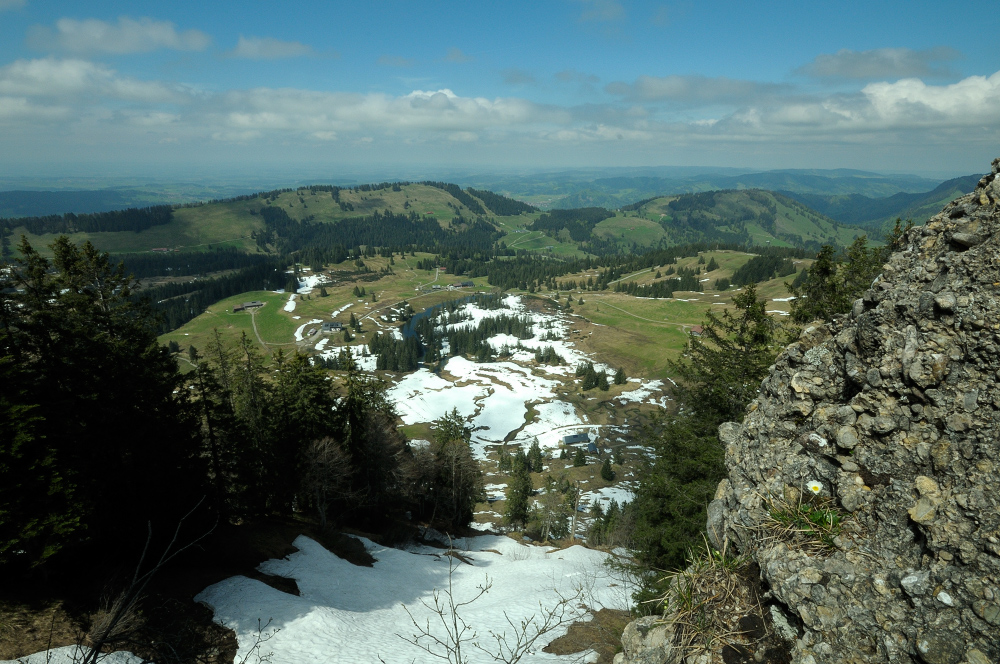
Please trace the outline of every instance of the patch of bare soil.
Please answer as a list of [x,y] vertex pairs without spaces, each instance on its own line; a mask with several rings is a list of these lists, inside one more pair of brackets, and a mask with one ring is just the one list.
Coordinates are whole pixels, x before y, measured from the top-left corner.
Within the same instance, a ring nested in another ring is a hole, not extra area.
[[631,619],[629,612],[610,609],[602,609],[593,614],[593,619],[586,622],[581,621],[572,624],[565,635],[554,640],[543,649],[544,652],[560,655],[576,654],[590,649],[598,653],[597,664],[612,664],[615,654],[621,651],[621,635],[626,625]]

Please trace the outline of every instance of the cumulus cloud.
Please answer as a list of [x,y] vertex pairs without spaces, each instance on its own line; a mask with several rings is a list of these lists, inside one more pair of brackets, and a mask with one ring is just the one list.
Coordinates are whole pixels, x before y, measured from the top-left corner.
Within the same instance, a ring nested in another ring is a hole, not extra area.
[[820,54],[811,62],[797,69],[796,73],[818,78],[872,80],[884,78],[895,79],[909,77],[950,77],[955,75],[948,67],[934,64],[952,61],[960,58],[961,54],[952,48],[943,46],[924,50],[914,50],[906,48],[885,48],[863,51],[855,51],[843,49],[834,54]]
[[474,58],[473,58],[465,53],[460,49],[455,47],[451,47],[444,58],[445,62],[462,63],[472,62]]
[[140,80],[118,76],[114,70],[85,60],[46,58],[31,60],[19,60],[0,68],[0,94],[17,95],[26,97],[67,99],[82,96],[97,96],[122,100],[152,103],[175,102],[184,98],[181,93],[160,82]]
[[249,131],[271,131],[316,133],[329,132],[336,134],[347,132],[391,131],[440,132],[467,140],[479,130],[501,127],[527,126],[539,122],[566,122],[570,118],[561,111],[545,108],[522,99],[512,98],[493,99],[462,97],[447,89],[432,91],[417,90],[403,96],[395,97],[378,93],[364,94],[267,88],[228,93],[214,103],[213,121],[222,125],[219,135],[233,134],[242,137]]
[[31,47],[41,50],[56,50],[82,54],[87,53],[127,54],[150,52],[161,48],[185,51],[202,51],[210,45],[211,39],[207,34],[195,29],[178,32],[173,23],[146,18],[134,19],[122,16],[115,25],[96,19],[79,20],[68,18],[62,18],[56,22],[55,29],[45,26],[33,26],[29,31],[27,41]]
[[1000,71],[990,76],[972,76],[953,84],[941,86],[928,85],[916,78],[905,79],[892,83],[884,82],[868,84],[862,91],[876,115],[881,121],[895,124],[924,125],[946,122],[973,126],[984,122],[993,123],[1000,121]]
[[384,66],[404,68],[411,67],[415,64],[415,60],[401,57],[399,56],[383,55],[378,58],[378,64]]
[[305,56],[314,54],[314,49],[310,46],[297,41],[284,41],[268,37],[257,37],[253,36],[247,37],[240,35],[236,47],[227,53],[228,57],[262,60],[281,59]]
[[15,9],[25,6],[25,0],[0,0],[0,11]]
[[[544,154],[526,148],[551,149],[553,155],[589,150],[597,157],[622,145],[621,155],[666,153],[671,148],[719,150],[751,144],[798,154],[807,149],[839,150],[848,145],[864,145],[866,150],[878,150],[896,140],[897,145],[928,143],[947,135],[952,143],[975,147],[1000,141],[1000,74],[973,76],[948,85],[932,85],[915,78],[870,83],[854,93],[807,94],[792,87],[773,87],[749,81],[695,77],[648,77],[609,86],[617,97],[600,104],[561,106],[543,104],[518,96],[488,98],[462,95],[450,89],[418,89],[403,95],[283,88],[236,89],[217,94],[157,81],[129,78],[104,65],[80,58],[18,60],[0,68],[0,149],[16,140],[55,146],[86,145],[119,143],[140,146],[175,141],[196,151],[212,140],[238,145],[307,147],[335,140],[346,146],[362,143],[386,158],[422,155],[433,149],[452,155],[459,144],[476,144],[475,150],[491,157],[498,151],[510,154]],[[556,80],[591,82],[591,75],[567,70],[556,75]]]
[[516,68],[508,68],[501,72],[502,79],[505,84],[512,85],[519,85],[532,84],[536,82],[535,78],[530,72]]
[[722,77],[715,77],[671,75],[666,77],[640,76],[634,83],[616,82],[609,83],[605,88],[608,93],[621,96],[629,100],[638,101],[662,101],[690,105],[746,103],[758,96],[777,93],[783,90],[786,86]]
[[622,4],[616,0],[577,0],[577,2],[583,5],[583,9],[580,15],[580,20],[587,22],[614,22],[622,20],[626,14],[625,10]]

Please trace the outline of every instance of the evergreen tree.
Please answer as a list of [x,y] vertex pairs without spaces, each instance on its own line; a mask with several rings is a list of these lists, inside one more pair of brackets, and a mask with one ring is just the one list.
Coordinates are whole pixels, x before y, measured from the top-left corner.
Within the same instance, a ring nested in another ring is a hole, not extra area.
[[596,374],[596,387],[603,391],[608,391],[610,387],[608,380],[606,371],[602,370]]
[[719,269],[719,265],[715,258],[716,257],[712,257],[708,263],[706,267],[706,272],[711,272],[711,271]]
[[799,275],[788,288],[796,298],[792,303],[792,320],[797,323],[804,323],[814,320],[830,320],[834,315],[848,312],[856,299],[860,298],[881,272],[881,268],[905,232],[913,225],[911,221],[904,227],[901,220],[897,219],[893,230],[886,239],[886,245],[879,247],[868,247],[866,236],[859,236],[847,249],[839,262],[833,248],[828,245],[823,246],[812,265],[805,272],[805,276]]
[[163,524],[190,510],[204,493],[205,469],[197,448],[196,425],[188,409],[177,362],[157,340],[150,309],[132,299],[134,280],[89,243],[78,246],[62,236],[51,245],[53,259],[45,259],[23,238],[19,248],[21,258],[0,276],[0,362],[4,385],[0,407],[0,483],[3,493],[0,512],[0,565],[33,566],[68,546],[81,547],[108,540],[144,539],[148,521]]
[[619,385],[624,385],[627,381],[627,377],[623,368],[619,367],[617,370],[614,377],[614,384]]
[[585,452],[582,447],[578,447],[573,457],[573,467],[581,467],[587,465]]
[[498,464],[498,470],[502,473],[510,473],[512,470],[512,460],[513,458],[505,444],[499,453]]
[[532,484],[528,462],[523,450],[519,449],[512,459],[512,469],[506,494],[504,521],[509,527],[515,530],[522,529],[527,525],[530,509],[530,497],[532,493]]
[[481,469],[473,456],[469,444],[470,432],[456,408],[435,422],[435,453],[438,470],[437,481],[434,492],[439,501],[435,508],[438,518],[454,528],[466,526],[473,518],[473,514],[476,503],[485,499]]
[[544,459],[537,438],[534,438],[527,454],[529,469],[533,472],[539,473],[543,472],[543,465]]
[[705,508],[714,495],[718,482],[724,475],[724,450],[717,436],[718,426],[723,422],[740,420],[779,349],[787,340],[787,335],[765,312],[765,301],[757,299],[755,286],[751,283],[734,299],[735,313],[709,314],[701,338],[691,338],[685,357],[672,367],[680,379],[674,395],[679,411],[656,419],[644,429],[643,439],[654,451],[654,458],[643,471],[631,510],[634,515],[637,556],[641,563],[655,569],[668,569],[683,566],[688,549],[699,544],[705,521]]
[[610,482],[615,479],[615,473],[611,466],[611,462],[610,459],[605,459],[602,465],[600,473],[603,480]]

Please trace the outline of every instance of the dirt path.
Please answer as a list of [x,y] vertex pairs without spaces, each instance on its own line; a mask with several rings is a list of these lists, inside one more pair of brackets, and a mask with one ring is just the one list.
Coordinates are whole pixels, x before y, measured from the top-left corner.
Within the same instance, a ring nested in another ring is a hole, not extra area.
[[298,344],[299,342],[272,343],[266,342],[262,339],[257,327],[255,314],[257,310],[253,309],[251,312],[252,327],[255,335],[258,341],[264,349],[267,355],[271,355],[272,353],[270,346],[289,346]]

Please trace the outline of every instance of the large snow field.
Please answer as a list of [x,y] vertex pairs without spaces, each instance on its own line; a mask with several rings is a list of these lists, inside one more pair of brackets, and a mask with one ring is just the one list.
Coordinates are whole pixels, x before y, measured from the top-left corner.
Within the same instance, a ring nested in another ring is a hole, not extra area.
[[[564,386],[557,376],[572,379],[576,364],[592,359],[574,348],[571,341],[542,339],[549,332],[565,337],[569,329],[564,316],[527,311],[518,296],[507,296],[504,309],[482,309],[469,302],[458,310],[472,315],[472,320],[449,325],[448,329],[477,325],[479,320],[500,315],[529,315],[534,323],[534,338],[524,340],[508,335],[496,335],[488,340],[497,351],[504,346],[515,347],[519,343],[528,350],[518,351],[507,361],[477,363],[462,357],[451,357],[444,366],[444,372],[453,377],[455,381],[446,380],[424,369],[408,374],[388,392],[405,424],[432,422],[456,409],[473,430],[472,441],[473,451],[478,458],[485,458],[485,446],[502,442],[515,432],[512,442],[527,447],[536,437],[543,448],[556,448],[564,435],[586,429],[596,438],[598,426],[589,426],[573,405],[559,399],[559,392]],[[620,403],[639,402],[666,404],[652,396],[662,389],[662,382],[633,379],[637,388],[619,396]],[[524,365],[534,362],[534,349],[552,346],[568,364],[560,366],[544,365],[532,368]],[[536,414],[529,423],[525,421],[529,406],[533,406]],[[595,363],[596,369],[613,370],[606,365]],[[535,373],[553,375],[552,379]]]
[[[89,648],[80,648],[76,646],[66,646],[37,653],[14,660],[2,660],[0,664],[73,664],[80,661],[91,652]],[[101,664],[145,664],[145,660],[131,653],[123,651],[119,651],[100,656]]]
[[[238,662],[254,644],[259,625],[270,623],[264,634],[279,629],[261,650],[273,653],[270,661],[279,664],[390,662],[434,662],[438,659],[403,640],[416,633],[403,605],[422,626],[428,619],[433,633],[444,636],[439,619],[420,602],[433,603],[433,594],[449,587],[449,557],[440,549],[417,545],[407,551],[382,547],[362,538],[366,548],[377,560],[372,568],[353,566],[305,536],[298,537],[293,544],[300,550],[284,559],[267,561],[258,568],[265,573],[296,579],[300,596],[283,593],[261,582],[238,575],[205,589],[195,599],[212,608],[216,622],[236,630],[239,643]],[[459,551],[471,564],[452,560],[451,590],[457,603],[473,598],[487,581],[492,585],[486,594],[458,611],[460,616],[473,628],[482,647],[496,646],[489,632],[512,634],[504,614],[515,624],[555,607],[560,598],[583,592],[573,606],[583,602],[591,611],[604,607],[627,608],[624,594],[603,566],[608,554],[576,546],[561,550],[523,545],[503,536],[485,535],[460,541],[467,550]],[[543,646],[566,631],[566,625],[543,636],[522,662],[571,662],[580,660],[580,655],[560,656],[540,652]],[[494,657],[467,644],[462,649],[472,663],[493,663]]]

